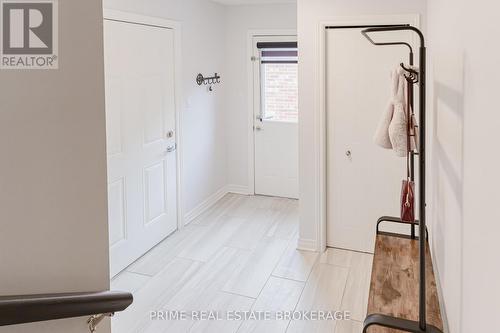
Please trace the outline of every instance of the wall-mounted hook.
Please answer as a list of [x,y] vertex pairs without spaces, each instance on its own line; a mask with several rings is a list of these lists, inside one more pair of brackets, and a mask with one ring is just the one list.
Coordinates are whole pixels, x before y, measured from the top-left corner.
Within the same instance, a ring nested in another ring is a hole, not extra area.
[[400,66],[406,71],[415,75],[418,75],[418,72],[415,70],[411,68],[406,67],[404,64],[405,63],[400,63]]
[[204,82],[204,78],[202,74],[198,74],[196,78],[196,81],[198,85],[200,85]]
[[210,85],[217,84],[221,83],[221,78],[216,72],[215,75],[212,77],[205,78],[201,73],[199,74],[198,74],[196,78],[196,82],[198,85],[202,85],[202,84],[206,85]]

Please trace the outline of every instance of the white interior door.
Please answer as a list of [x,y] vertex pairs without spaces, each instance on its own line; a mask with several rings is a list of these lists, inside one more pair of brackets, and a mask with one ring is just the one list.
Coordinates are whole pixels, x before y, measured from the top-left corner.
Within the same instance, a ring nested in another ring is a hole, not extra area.
[[[287,43],[296,43],[296,36],[275,36],[271,37],[254,37],[254,58],[259,61],[254,61],[254,104],[255,180],[255,194],[293,198],[298,198],[298,77],[297,48]],[[280,45],[265,44],[263,43],[277,43]]]
[[177,229],[176,192],[176,179],[174,71],[174,34],[172,29],[108,20],[104,21],[105,57],[108,176],[108,194],[110,253],[111,276],[115,275]]
[[[327,46],[326,63],[327,69],[326,106],[327,130],[327,246],[366,252],[373,252],[374,248],[376,222],[379,217],[386,215],[399,216],[399,206],[401,182],[405,175],[405,159],[397,157],[392,151],[383,149],[375,145],[372,139],[379,120],[387,106],[390,95],[390,71],[402,62],[408,62],[408,48],[397,46],[374,46],[360,34],[361,29],[327,29]],[[377,41],[402,40],[411,41],[412,35],[407,32],[374,33],[372,35]],[[387,231],[401,231],[401,227],[391,226]]]

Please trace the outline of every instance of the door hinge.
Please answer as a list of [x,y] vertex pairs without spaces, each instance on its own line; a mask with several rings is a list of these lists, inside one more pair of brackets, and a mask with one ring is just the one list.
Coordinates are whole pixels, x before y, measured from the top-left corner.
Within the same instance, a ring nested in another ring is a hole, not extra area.
[[253,56],[251,57],[251,61],[258,61],[261,59],[259,57]]

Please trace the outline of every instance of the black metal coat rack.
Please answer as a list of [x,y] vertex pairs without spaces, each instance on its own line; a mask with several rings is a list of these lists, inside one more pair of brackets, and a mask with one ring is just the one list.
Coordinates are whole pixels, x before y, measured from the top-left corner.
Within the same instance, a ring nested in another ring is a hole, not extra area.
[[[415,239],[415,225],[419,225],[419,318],[418,322],[401,318],[394,317],[382,314],[371,314],[365,319],[363,332],[367,332],[368,327],[375,325],[415,333],[422,333],[426,332],[435,333],[441,333],[441,331],[436,327],[427,323],[426,318],[426,246],[427,241],[426,214],[425,209],[426,203],[426,199],[425,195],[426,191],[426,119],[426,54],[425,39],[423,33],[418,29],[409,25],[398,25],[394,26],[385,26],[369,27],[361,32],[371,43],[378,46],[391,45],[403,45],[408,47],[410,51],[409,56],[410,65],[413,65],[413,50],[410,44],[402,41],[398,42],[376,42],[370,37],[369,33],[376,32],[399,31],[412,31],[416,33],[420,39],[419,56],[419,71],[417,72],[410,68],[406,68],[402,63],[401,66],[409,73],[406,77],[409,85],[411,86],[409,98],[411,98],[410,106],[413,107],[413,84],[419,82],[419,127],[420,131],[419,140],[419,184],[418,188],[419,192],[419,220],[412,224],[412,232],[411,237]],[[384,221],[399,223],[406,223],[396,218],[381,217],[377,224],[377,234],[379,231],[379,224]],[[413,152],[410,157],[411,173],[411,179],[414,180],[414,161],[415,155]]]
[[[388,46],[401,45],[409,48],[409,63],[413,66],[414,59],[414,55],[412,47],[409,43],[404,41],[388,42],[375,42],[368,33],[377,32],[404,31],[411,31],[417,34],[420,40],[419,53],[419,73],[411,68],[402,67],[409,73],[406,77],[408,83],[411,87],[411,96],[410,106],[413,107],[413,85],[419,82],[419,152],[411,154],[410,158],[411,174],[411,180],[415,179],[414,169],[415,155],[419,155],[419,182],[418,186],[419,194],[419,220],[411,223],[411,238],[416,240],[415,231],[415,226],[419,225],[419,316],[418,321],[414,321],[381,314],[372,314],[368,315],[364,322],[363,333],[366,333],[371,326],[379,326],[414,333],[442,333],[442,331],[436,327],[427,323],[426,316],[426,241],[428,237],[425,208],[426,204],[425,192],[426,178],[425,170],[426,160],[426,139],[425,137],[426,129],[426,54],[425,39],[423,34],[419,29],[407,24],[398,24],[394,25],[361,25],[339,26],[329,26],[325,29],[353,29],[351,28],[364,29],[361,33],[373,44],[377,46]],[[380,233],[379,227],[382,222],[401,223],[409,224],[399,218],[387,216],[384,216],[378,219],[376,230],[378,235]]]

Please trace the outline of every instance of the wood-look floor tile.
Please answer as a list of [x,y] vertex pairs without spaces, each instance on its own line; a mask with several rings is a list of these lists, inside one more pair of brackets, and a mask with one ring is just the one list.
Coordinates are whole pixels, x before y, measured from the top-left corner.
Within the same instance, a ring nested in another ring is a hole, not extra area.
[[317,252],[302,251],[296,249],[296,241],[292,240],[273,272],[274,276],[286,278],[301,281],[306,281],[319,255]]
[[322,255],[295,250],[298,227],[298,200],[257,196],[244,196],[231,194],[226,196],[180,232],[172,235],[135,263],[113,281],[112,288],[133,291],[135,300],[131,307],[113,319],[113,332],[125,333],[230,332],[264,332],[321,332],[350,333],[361,332],[361,324],[357,321],[321,322],[306,321],[248,321],[243,323],[236,321],[150,321],[150,311],[157,310],[216,310],[224,313],[229,310],[282,311],[349,310],[353,319],[364,319],[369,288],[364,277],[369,281],[372,256],[332,248]]
[[187,240],[183,245],[183,250],[178,255],[178,257],[205,262],[209,261],[233,236],[239,231],[244,219],[233,217],[222,217],[219,222],[210,226],[202,227],[193,226],[196,228],[202,228],[203,232],[195,235],[195,236]]
[[228,320],[227,315],[228,311],[239,311],[237,312],[249,311],[254,303],[255,299],[223,292],[218,292],[211,301],[208,306],[208,311],[216,311],[223,320],[210,320],[196,321],[190,330],[190,332],[203,333],[232,333],[236,332],[241,324],[242,320],[234,320],[234,317]]
[[352,252],[352,254],[348,277],[341,307],[344,310],[351,312],[351,318],[358,321],[364,321],[367,313],[368,301],[371,276],[371,270],[373,259],[373,255],[362,253]]
[[253,211],[249,217],[245,219],[240,226],[240,228],[226,244],[227,246],[251,250],[255,250],[271,226],[276,215],[274,211],[267,209],[258,208]]
[[208,262],[188,281],[180,289],[170,300],[166,306],[171,309],[186,310],[206,310],[212,299],[217,292],[221,291],[223,286],[227,283],[234,274],[240,270],[242,265],[247,261],[252,252],[233,248],[224,247],[217,252],[217,254]]
[[112,321],[113,331],[123,333],[134,332],[143,333],[151,326],[155,324],[150,318],[150,311],[161,310],[166,303],[177,293],[179,289],[187,283],[204,264],[189,260],[175,258],[160,272],[154,277],[150,279],[146,285],[137,291],[134,295],[134,301],[130,307],[123,312],[116,314]]
[[298,230],[298,224],[299,218],[298,209],[298,205],[293,203],[289,202],[286,209],[279,211],[275,220],[273,224],[269,230],[267,234],[268,237],[273,237],[285,239],[290,240],[294,237]]
[[[224,247],[218,251],[210,261],[202,264],[199,270],[192,274],[189,280],[183,282],[171,296],[167,300],[163,301],[161,306],[158,310],[190,313],[193,311],[209,311],[211,302],[216,298],[221,288],[228,279],[231,273],[237,268],[241,261],[244,261],[249,252],[232,248]],[[188,318],[185,320],[169,320],[149,321],[149,325],[142,330],[141,333],[184,332],[188,332],[197,322]]]
[[254,196],[239,196],[235,203],[228,210],[226,214],[229,216],[243,218],[248,218],[255,210],[259,208],[259,199]]
[[111,290],[122,291],[126,291],[132,293],[134,293],[144,286],[152,278],[149,276],[130,272],[124,271],[111,280]]
[[198,227],[188,226],[182,230],[174,233],[147,253],[126,269],[127,271],[147,275],[154,276],[173,260],[186,246],[189,240],[196,239],[209,230],[204,227]]
[[344,321],[338,321],[336,324],[334,333],[362,333],[363,329],[363,327],[362,323],[357,321],[351,320],[348,320]]
[[240,269],[235,272],[224,286],[223,290],[232,293],[254,298],[257,298],[260,292],[264,286],[287,246],[287,242],[281,239],[263,238],[260,242],[256,249],[252,253],[246,262],[242,265]]
[[[269,311],[274,313],[278,311],[293,311],[299,299],[305,283],[291,280],[274,277],[271,277],[260,294],[252,309],[254,311]],[[240,333],[247,333],[251,332],[260,333],[276,333],[285,332],[289,322],[288,320],[270,320],[262,321],[248,320],[243,323],[238,331]]]
[[257,207],[261,209],[271,210],[276,211],[282,211],[286,210],[290,207],[296,206],[298,204],[298,200],[296,200],[285,198],[276,197],[260,196],[255,196],[257,203]]
[[321,254],[320,259],[320,263],[333,265],[345,267],[350,267],[353,253],[353,251],[346,250],[334,248],[328,248],[325,252]]
[[192,223],[194,225],[210,225],[214,223],[223,216],[228,214],[231,210],[237,203],[240,198],[241,197],[233,194],[227,194],[220,200],[209,209],[196,218]]
[[[296,309],[298,311],[340,311],[340,307],[348,275],[348,268],[324,264],[316,264],[310,275]],[[335,321],[316,321],[294,320],[290,323],[287,332],[333,332],[335,325]]]

